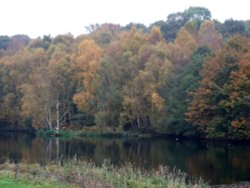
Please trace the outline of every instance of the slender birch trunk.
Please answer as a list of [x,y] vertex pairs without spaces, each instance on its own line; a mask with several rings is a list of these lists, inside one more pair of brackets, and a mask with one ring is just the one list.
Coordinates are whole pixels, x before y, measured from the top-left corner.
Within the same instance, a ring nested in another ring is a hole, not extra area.
[[60,110],[59,112],[60,108],[60,105],[59,96],[57,96],[56,105],[56,134],[59,134],[60,126]]

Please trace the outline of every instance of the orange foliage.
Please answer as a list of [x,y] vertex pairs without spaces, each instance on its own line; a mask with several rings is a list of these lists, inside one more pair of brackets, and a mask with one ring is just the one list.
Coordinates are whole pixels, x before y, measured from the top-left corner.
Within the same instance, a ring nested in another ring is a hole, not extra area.
[[173,61],[175,65],[180,66],[186,65],[187,64],[189,60],[191,55],[197,46],[197,44],[195,40],[192,37],[186,30],[185,28],[182,28],[179,32],[173,44],[171,45],[170,46],[170,52],[172,60]]
[[202,79],[200,83],[200,87],[194,92],[190,94],[193,98],[186,114],[187,120],[200,127],[205,132],[211,128],[213,120],[217,118],[225,122],[231,119],[231,126],[234,128],[245,126],[250,124],[250,119],[248,115],[248,109],[247,105],[250,95],[250,54],[248,51],[250,48],[250,40],[241,36],[236,36],[231,39],[221,52],[216,55],[211,61],[204,65],[202,72]]

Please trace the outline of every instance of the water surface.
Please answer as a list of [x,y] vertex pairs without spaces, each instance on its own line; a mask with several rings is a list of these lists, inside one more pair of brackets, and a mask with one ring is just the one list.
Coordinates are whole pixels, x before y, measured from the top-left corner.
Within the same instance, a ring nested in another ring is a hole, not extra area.
[[244,181],[250,181],[250,146],[246,144],[238,144],[216,143],[201,141],[174,140],[164,139],[112,139],[102,138],[94,139],[88,138],[80,140],[78,139],[65,140],[36,138],[26,134],[15,134],[5,133],[0,135],[0,158],[2,162],[7,158],[16,162],[37,163],[44,164],[51,160],[66,159],[75,157],[93,161],[100,164],[104,159],[108,159],[113,163],[117,165],[127,163],[131,163],[140,168],[142,167],[148,169],[157,168],[161,165],[166,165],[172,168],[175,167],[182,170],[190,175],[198,176],[210,181],[213,184],[226,184]]

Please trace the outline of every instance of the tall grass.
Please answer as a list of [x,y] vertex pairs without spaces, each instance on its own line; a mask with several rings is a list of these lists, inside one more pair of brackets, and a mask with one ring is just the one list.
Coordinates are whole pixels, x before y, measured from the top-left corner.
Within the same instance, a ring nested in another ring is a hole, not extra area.
[[16,180],[34,183],[43,181],[50,182],[54,185],[56,181],[59,185],[64,184],[63,187],[103,187],[132,188],[156,188],[160,187],[173,188],[187,188],[191,187],[202,188],[208,186],[202,179],[189,180],[186,174],[178,170],[171,170],[167,167],[159,167],[159,169],[155,171],[149,171],[136,169],[132,165],[128,164],[121,167],[115,167],[110,162],[106,161],[100,166],[90,162],[74,159],[61,163],[52,163],[45,166],[41,166],[37,164],[27,165],[29,164],[15,164],[8,162],[0,166],[0,177],[7,177]]

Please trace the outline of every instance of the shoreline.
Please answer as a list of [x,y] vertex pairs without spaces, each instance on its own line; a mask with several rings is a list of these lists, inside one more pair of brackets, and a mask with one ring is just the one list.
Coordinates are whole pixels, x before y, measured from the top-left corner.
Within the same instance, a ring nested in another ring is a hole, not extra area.
[[67,129],[60,130],[58,135],[57,136],[54,130],[35,129],[33,128],[0,128],[0,134],[7,132],[12,133],[24,133],[29,134],[40,137],[47,138],[53,138],[57,137],[66,139],[75,138],[79,138],[79,139],[88,137],[89,138],[118,138],[116,139],[123,138],[128,138],[149,139],[172,139],[178,141],[183,141],[187,140],[194,141],[202,141],[219,143],[238,144],[236,143],[250,144],[250,139],[232,139],[214,138],[210,138],[194,136],[182,136],[173,134],[159,133],[151,133],[153,132],[145,133],[128,131],[118,132],[102,131],[104,132],[98,131],[88,131],[84,129],[75,130]]

